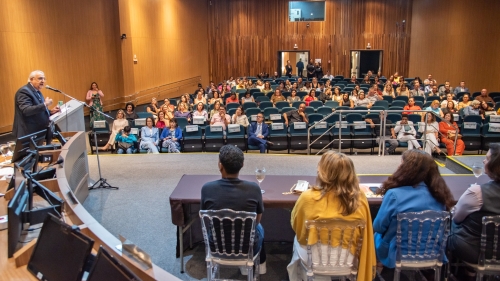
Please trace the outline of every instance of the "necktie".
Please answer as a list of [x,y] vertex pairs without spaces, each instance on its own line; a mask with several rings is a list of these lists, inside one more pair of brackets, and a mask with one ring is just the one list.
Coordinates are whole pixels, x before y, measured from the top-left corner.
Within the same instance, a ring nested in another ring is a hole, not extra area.
[[44,103],[44,101],[42,95],[40,91],[37,91],[39,101],[44,104],[46,111],[48,115],[49,117],[50,115],[50,113],[47,107]]

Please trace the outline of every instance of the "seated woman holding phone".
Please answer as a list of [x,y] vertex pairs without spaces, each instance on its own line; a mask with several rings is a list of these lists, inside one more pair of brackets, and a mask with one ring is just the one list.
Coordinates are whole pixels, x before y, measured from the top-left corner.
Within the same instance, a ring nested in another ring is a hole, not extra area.
[[174,118],[170,121],[169,128],[165,128],[162,132],[160,139],[163,143],[162,142],[162,147],[167,148],[168,152],[171,153],[180,153],[180,142],[182,138],[182,130],[178,127],[177,122],[175,118]]
[[131,154],[136,153],[137,149],[136,148],[137,138],[134,134],[130,134],[131,130],[130,126],[125,126],[121,132],[117,134],[116,135],[115,140],[117,144],[117,153],[120,154],[126,153],[127,154]]

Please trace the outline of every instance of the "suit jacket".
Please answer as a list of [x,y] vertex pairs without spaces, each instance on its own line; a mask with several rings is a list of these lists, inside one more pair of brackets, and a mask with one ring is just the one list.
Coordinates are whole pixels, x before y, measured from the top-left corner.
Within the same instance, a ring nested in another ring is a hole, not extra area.
[[456,95],[461,92],[469,92],[469,90],[466,86],[463,91],[462,89],[459,85],[458,87],[455,87],[454,91],[452,92]]
[[46,107],[44,103],[44,98],[42,94],[41,101],[32,85],[28,83],[17,91],[15,95],[15,113],[12,131],[13,135],[17,138],[33,133],[34,133],[47,128],[50,122]]
[[[258,136],[256,135],[257,127],[257,122],[252,122],[249,127],[249,133],[248,135],[249,137],[254,136]],[[269,129],[267,124],[263,122],[262,125],[262,135],[265,137],[263,138],[267,138],[269,134]]]

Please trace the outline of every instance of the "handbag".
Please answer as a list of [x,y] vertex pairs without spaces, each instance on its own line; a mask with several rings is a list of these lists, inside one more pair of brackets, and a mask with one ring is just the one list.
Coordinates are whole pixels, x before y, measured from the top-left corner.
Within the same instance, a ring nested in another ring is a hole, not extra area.
[[118,143],[118,148],[121,149],[126,150],[133,146],[133,143],[121,142]]
[[[448,139],[453,140],[454,142],[456,134],[455,132],[454,132],[448,132],[448,136],[447,134]],[[458,134],[457,139],[461,139],[462,137],[462,135],[460,134]]]

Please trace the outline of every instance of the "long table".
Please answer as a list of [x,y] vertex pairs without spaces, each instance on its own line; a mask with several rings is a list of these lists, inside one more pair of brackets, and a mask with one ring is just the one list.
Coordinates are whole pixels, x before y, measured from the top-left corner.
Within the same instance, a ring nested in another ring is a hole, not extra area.
[[[170,197],[172,223],[178,227],[178,237],[177,250],[176,255],[181,258],[181,271],[183,274],[183,252],[188,242],[191,247],[194,242],[202,241],[201,228],[198,213],[200,207],[201,193],[201,189],[204,184],[208,182],[220,179],[220,175],[187,175],[183,175]],[[266,236],[266,241],[293,241],[294,233],[290,225],[290,212],[294,205],[299,195],[295,194],[282,194],[290,191],[290,188],[299,180],[305,180],[314,185],[316,180],[316,176],[299,176],[267,175],[261,184],[261,188],[266,191],[263,195],[264,211],[261,222],[265,230]],[[443,176],[456,202],[467,188],[476,182],[480,184],[489,181],[488,176],[482,176],[476,181],[475,177],[471,175],[453,175],[449,176]],[[360,184],[367,183],[381,183],[387,179],[388,175],[359,175]],[[368,198],[373,218],[381,203],[383,198]],[[240,175],[240,179],[256,182],[255,176],[251,175]]]

